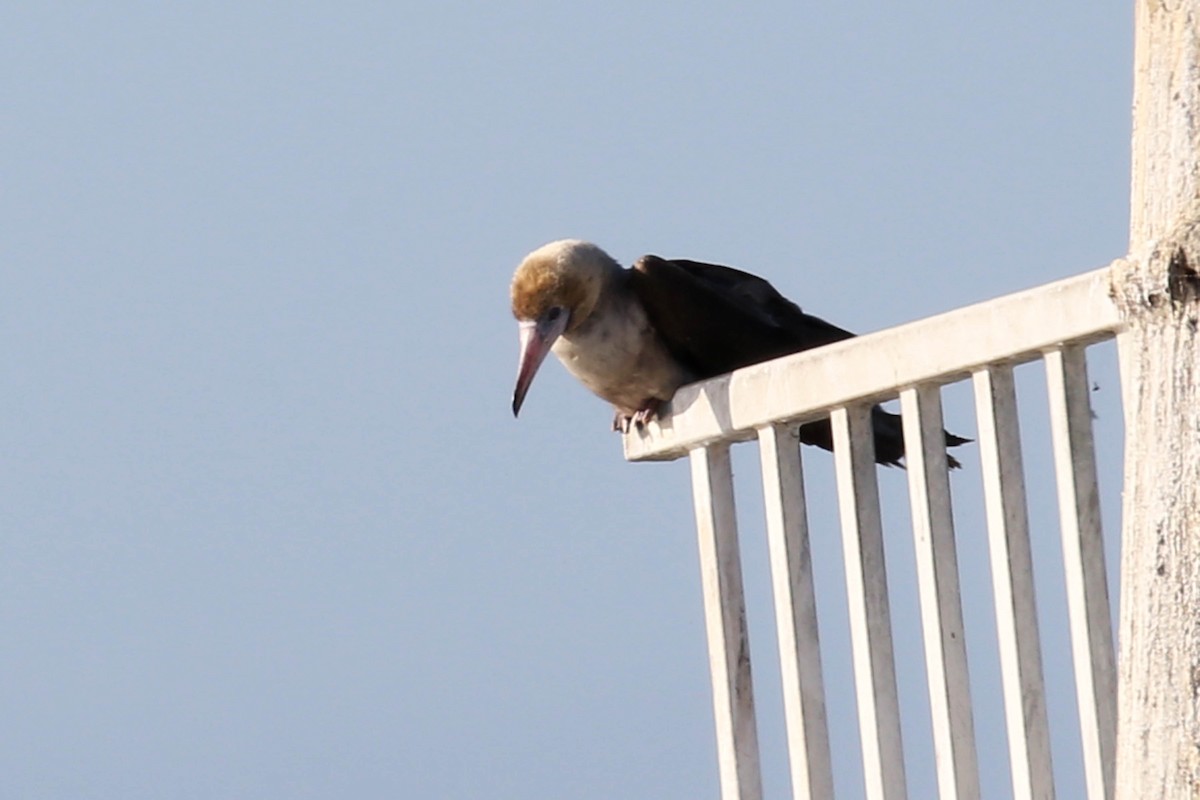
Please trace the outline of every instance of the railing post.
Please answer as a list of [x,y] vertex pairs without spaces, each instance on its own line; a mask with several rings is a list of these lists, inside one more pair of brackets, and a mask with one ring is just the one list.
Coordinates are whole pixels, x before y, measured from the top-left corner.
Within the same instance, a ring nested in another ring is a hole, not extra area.
[[1059,499],[1064,565],[1085,770],[1089,796],[1098,800],[1106,800],[1113,796],[1115,741],[1116,684],[1115,657],[1093,440],[1086,358],[1083,347],[1069,345],[1046,352],[1045,358],[1050,405],[1050,414]]
[[898,800],[906,796],[906,784],[879,501],[870,406],[860,405],[836,409],[831,416],[845,567],[866,794],[868,800]]
[[940,392],[937,385],[924,385],[901,392],[901,399],[918,581],[939,788],[942,800],[978,800],[980,792],[955,541]]
[[1123,379],[1127,381],[1125,466],[1116,777],[1119,800],[1200,797],[1200,548],[1200,146],[1200,0],[1137,0],[1135,33],[1130,245],[1129,261],[1116,272],[1113,289],[1128,329],[1121,338]]
[[834,796],[820,653],[816,604],[806,514],[802,467],[795,426],[776,424],[760,428],[759,435],[771,570],[793,793],[796,800],[825,800]]
[[761,800],[762,788],[751,674],[750,657],[729,448],[726,443],[694,449],[690,455],[707,636],[708,640],[722,800]]
[[1054,795],[1048,725],[1037,622],[1035,596],[1014,381],[1011,367],[998,365],[975,372],[974,380],[992,576],[1014,798],[1018,800],[1050,800]]

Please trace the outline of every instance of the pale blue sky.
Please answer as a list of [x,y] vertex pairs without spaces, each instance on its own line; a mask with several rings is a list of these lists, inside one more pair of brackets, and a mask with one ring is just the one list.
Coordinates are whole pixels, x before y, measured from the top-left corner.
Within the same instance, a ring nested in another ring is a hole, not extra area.
[[[645,252],[723,262],[765,275],[807,310],[863,333],[1100,266],[1125,251],[1132,21],[1128,5],[1077,1],[1052,4],[629,3],[9,3],[0,12],[0,269],[0,523],[0,796],[6,798],[702,798],[718,794],[689,483],[683,464],[626,465],[606,407],[548,363],[516,422],[508,411],[517,354],[506,284],[522,255],[551,238],[590,237],[626,263]],[[993,798],[1007,793],[975,449],[954,479],[984,779]],[[839,790],[861,797],[829,456],[806,451]],[[903,472],[882,471],[912,795],[932,792]],[[767,793],[788,791],[753,448],[736,452]],[[1021,370],[1033,515],[1040,556],[1052,715],[1069,723],[1074,704],[1054,573],[1057,535],[1038,370]],[[1111,347],[1093,361],[1106,522],[1117,532],[1121,421]],[[1055,727],[1062,796],[1077,796],[1078,743]],[[951,428],[972,434],[969,393],[959,386],[946,393]]]

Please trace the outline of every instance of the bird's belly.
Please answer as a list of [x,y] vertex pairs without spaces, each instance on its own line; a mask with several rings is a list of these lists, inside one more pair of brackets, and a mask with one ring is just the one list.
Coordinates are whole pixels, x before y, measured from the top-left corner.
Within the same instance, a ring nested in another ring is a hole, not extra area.
[[645,406],[648,400],[669,401],[677,388],[689,380],[688,375],[653,335],[629,336],[614,336],[610,331],[608,336],[560,337],[553,347],[554,352],[569,371],[595,394],[616,406],[623,413],[631,415]]

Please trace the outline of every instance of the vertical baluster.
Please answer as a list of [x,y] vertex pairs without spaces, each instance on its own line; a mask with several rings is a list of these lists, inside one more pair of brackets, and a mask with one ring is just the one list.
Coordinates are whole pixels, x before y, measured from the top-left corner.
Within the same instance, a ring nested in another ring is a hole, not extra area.
[[751,674],[750,657],[729,448],[726,443],[693,449],[690,454],[695,511],[697,523],[702,584],[710,662],[719,766],[723,800],[761,800],[762,788]]
[[993,587],[1014,797],[1018,800],[1049,800],[1054,794],[1048,726],[1037,619],[1014,380],[1011,366],[997,365],[975,372],[974,380]]
[[831,414],[846,576],[866,793],[869,800],[898,800],[906,795],[905,774],[877,481],[870,406],[857,406],[837,409]]
[[792,426],[773,424],[759,430],[759,436],[770,560],[793,793],[797,800],[826,800],[834,795],[820,655],[817,618],[799,444]]
[[1064,564],[1084,760],[1089,796],[1095,800],[1106,800],[1113,796],[1116,695],[1115,659],[1097,481],[1086,360],[1083,346],[1071,345],[1045,353],[1051,425],[1058,488]]
[[938,780],[941,797],[947,800],[977,800],[980,792],[960,594],[957,558],[943,426],[940,387],[927,385],[902,391],[901,398],[918,582]]

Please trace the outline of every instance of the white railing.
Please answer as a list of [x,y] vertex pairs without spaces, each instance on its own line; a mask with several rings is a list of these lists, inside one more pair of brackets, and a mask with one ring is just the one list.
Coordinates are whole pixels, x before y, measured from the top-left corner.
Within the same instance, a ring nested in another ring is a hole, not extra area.
[[659,421],[624,437],[629,460],[691,459],[722,792],[724,800],[760,798],[762,788],[729,444],[757,437],[761,454],[768,543],[793,794],[797,798],[831,799],[834,791],[801,461],[794,433],[796,423],[831,416],[863,768],[867,798],[893,800],[907,793],[870,406],[899,395],[903,417],[925,659],[938,788],[941,798],[981,797],[941,407],[941,386],[970,377],[974,387],[1013,797],[1052,798],[1054,789],[1013,374],[1015,364],[1043,359],[1046,367],[1085,779],[1089,798],[1112,798],[1115,727],[1115,660],[1094,460],[1085,347],[1116,335],[1121,326],[1106,268],[857,339],[753,366],[680,390]]

